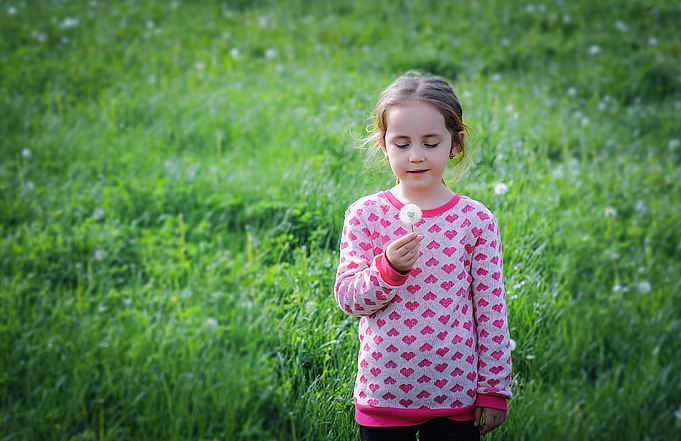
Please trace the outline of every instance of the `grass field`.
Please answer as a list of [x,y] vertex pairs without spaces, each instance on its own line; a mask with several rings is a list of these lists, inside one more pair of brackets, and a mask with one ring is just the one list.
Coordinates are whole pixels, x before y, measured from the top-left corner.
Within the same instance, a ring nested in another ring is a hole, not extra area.
[[334,301],[333,288],[344,209],[360,196],[393,186],[394,178],[386,162],[365,163],[367,153],[356,147],[380,91],[402,72],[415,68],[451,79],[464,107],[464,120],[472,129],[469,147],[473,165],[459,180],[455,170],[447,177],[450,189],[481,201],[497,215],[502,233],[510,333],[518,345],[513,353],[514,390],[507,421],[486,440],[663,440],[681,431],[681,44],[678,31],[681,4],[673,1],[545,1],[268,2],[18,1],[0,1],[0,91],[0,440],[211,440],[358,440],[352,396],[358,346],[357,319],[344,314]]

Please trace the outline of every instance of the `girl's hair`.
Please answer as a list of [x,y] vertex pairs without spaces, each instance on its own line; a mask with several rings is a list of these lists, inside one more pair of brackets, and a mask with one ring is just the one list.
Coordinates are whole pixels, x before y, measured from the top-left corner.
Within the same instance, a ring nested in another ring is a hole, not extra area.
[[[433,104],[443,115],[445,126],[452,136],[452,140],[461,146],[461,150],[454,156],[454,165],[457,166],[455,181],[464,173],[470,164],[468,150],[465,140],[460,139],[458,132],[464,130],[467,138],[470,130],[463,122],[462,115],[462,107],[452,87],[443,77],[420,72],[419,70],[409,70],[394,80],[380,95],[371,116],[374,125],[369,125],[365,128],[369,135],[360,140],[360,148],[369,147],[365,168],[369,163],[372,157],[381,152],[379,140],[385,137],[387,129],[385,115],[390,108],[398,104],[412,100],[422,101]],[[399,183],[399,177],[395,181]]]

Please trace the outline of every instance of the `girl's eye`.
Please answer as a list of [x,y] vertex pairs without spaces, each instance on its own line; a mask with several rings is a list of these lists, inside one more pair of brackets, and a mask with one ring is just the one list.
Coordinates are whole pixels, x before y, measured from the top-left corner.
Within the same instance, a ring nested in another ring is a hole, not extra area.
[[436,147],[440,144],[438,143],[434,144],[425,144],[426,146],[431,147]]
[[396,147],[400,148],[404,148],[408,146],[408,144],[402,145],[400,145],[396,144]]
[[[438,143],[434,144],[424,144],[428,147],[436,147],[440,144]],[[394,144],[399,148],[404,148],[408,146],[408,144],[402,145]]]

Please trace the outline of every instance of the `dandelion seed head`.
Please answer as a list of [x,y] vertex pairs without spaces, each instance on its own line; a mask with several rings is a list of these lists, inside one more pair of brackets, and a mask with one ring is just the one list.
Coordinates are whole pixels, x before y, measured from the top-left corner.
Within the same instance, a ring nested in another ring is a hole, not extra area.
[[642,281],[638,283],[638,288],[640,292],[645,293],[649,293],[651,290],[651,285],[649,281]]
[[618,20],[615,22],[615,26],[618,31],[622,32],[626,32],[628,29],[628,25],[624,22],[620,20]]
[[204,324],[210,331],[214,332],[217,328],[218,324],[216,319],[212,317],[209,317],[204,320]]
[[101,248],[97,248],[95,251],[94,256],[95,260],[100,261],[105,260],[108,255],[107,251]]
[[496,183],[494,187],[494,194],[497,195],[502,195],[506,194],[508,190],[508,186],[504,183]]
[[230,56],[233,58],[239,58],[240,56],[240,52],[238,48],[231,48],[229,52]]
[[406,204],[400,209],[399,216],[400,220],[404,223],[408,225],[412,225],[420,221],[422,216],[422,212],[420,208],[415,204]]
[[276,57],[276,50],[272,48],[268,48],[265,53],[265,57],[268,59],[272,59]]
[[7,13],[9,16],[13,16],[17,14],[17,8],[13,6],[9,6],[7,9]]
[[607,217],[611,218],[615,218],[617,216],[617,212],[615,208],[611,207],[607,207],[603,210],[603,214]]
[[652,47],[654,47],[658,45],[658,39],[655,37],[650,37],[648,41],[649,45]]
[[668,148],[671,150],[675,150],[681,145],[681,141],[680,140],[676,138],[673,138],[669,140],[668,144]]
[[510,350],[513,351],[516,349],[516,341],[512,339],[510,339]]
[[566,92],[569,96],[575,96],[577,92],[577,90],[576,88],[571,86],[571,87],[568,88]]
[[28,148],[24,148],[21,153],[23,158],[26,159],[30,159],[31,157],[31,150]]
[[93,211],[92,216],[94,219],[99,220],[103,219],[105,215],[105,213],[103,209],[98,207]]
[[590,55],[595,56],[600,54],[601,52],[601,50],[599,46],[597,45],[593,45],[589,47],[588,51]]
[[79,24],[79,20],[78,18],[70,17],[66,17],[59,25],[61,29],[70,29],[78,26]]

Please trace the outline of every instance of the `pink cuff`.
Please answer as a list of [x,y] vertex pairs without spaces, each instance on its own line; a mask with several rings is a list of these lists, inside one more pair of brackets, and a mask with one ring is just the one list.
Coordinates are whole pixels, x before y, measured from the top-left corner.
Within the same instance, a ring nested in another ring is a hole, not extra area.
[[507,403],[507,399],[503,397],[495,395],[478,394],[476,399],[475,406],[478,407],[487,407],[496,409],[504,411],[508,411]]
[[385,282],[390,285],[395,286],[399,286],[405,283],[411,271],[405,274],[401,273],[394,269],[385,257],[385,253],[382,253],[376,256],[376,264],[380,274]]

